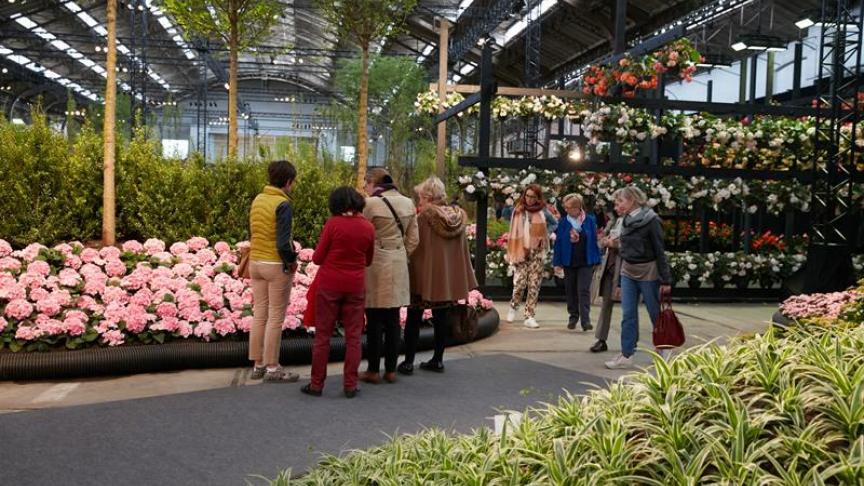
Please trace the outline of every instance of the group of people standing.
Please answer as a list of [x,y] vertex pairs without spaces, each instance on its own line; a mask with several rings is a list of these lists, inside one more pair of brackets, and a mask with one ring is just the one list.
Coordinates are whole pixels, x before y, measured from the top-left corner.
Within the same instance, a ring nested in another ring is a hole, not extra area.
[[[467,298],[469,291],[477,287],[470,259],[465,231],[467,216],[461,208],[448,205],[444,183],[434,175],[414,188],[417,203],[400,193],[387,170],[375,168],[366,175],[366,198],[350,186],[339,187],[330,194],[328,203],[331,216],[324,225],[312,259],[319,268],[307,295],[308,305],[304,321],[316,328],[313,348],[311,381],[300,390],[309,395],[320,396],[324,386],[330,351],[330,340],[337,322],[344,326],[345,346],[343,390],[346,397],[353,398],[358,390],[358,381],[376,384],[382,381],[395,382],[397,371],[405,375],[413,374],[415,354],[423,312],[431,308],[434,330],[434,353],[431,359],[419,365],[422,370],[444,372],[443,355],[448,336],[448,312],[455,302]],[[250,210],[251,252],[250,269],[254,302],[254,319],[250,334],[249,358],[254,362],[251,378],[272,382],[295,382],[300,377],[278,366],[281,329],[297,263],[291,236],[293,216],[290,193],[297,176],[295,168],[288,161],[274,161],[268,168],[269,183],[253,202]],[[404,334],[405,360],[396,367],[401,346],[400,309],[406,306],[408,310]],[[368,368],[362,375],[358,373],[361,357],[361,336],[366,327]],[[379,372],[382,353],[384,357],[384,373]]]
[[661,295],[671,293],[671,274],[664,249],[662,224],[657,214],[647,206],[647,196],[635,186],[624,187],[613,194],[614,212],[606,225],[599,230],[594,212],[585,210],[585,202],[579,194],[568,194],[561,199],[565,213],[557,222],[548,209],[540,186],[528,185],[516,203],[511,217],[507,245],[507,261],[515,267],[512,298],[507,316],[508,323],[514,321],[524,295],[524,326],[533,329],[540,328],[534,316],[547,255],[551,244],[553,252],[552,263],[556,275],[564,281],[568,315],[568,329],[575,329],[578,324],[585,331],[592,330],[590,307],[596,295],[603,298],[595,336],[597,340],[589,351],[606,352],[613,302],[620,299],[622,311],[621,336],[621,355],[604,364],[612,369],[633,367],[632,356],[639,338],[638,305],[640,297],[644,301],[653,326],[659,316]]

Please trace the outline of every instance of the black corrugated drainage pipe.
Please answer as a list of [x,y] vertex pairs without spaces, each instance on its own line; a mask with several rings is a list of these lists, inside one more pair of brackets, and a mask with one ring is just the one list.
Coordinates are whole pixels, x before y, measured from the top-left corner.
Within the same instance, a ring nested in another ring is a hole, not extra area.
[[[195,342],[170,342],[166,344],[93,348],[73,351],[0,353],[0,380],[18,380],[61,379],[132,374],[202,368],[239,367],[248,365],[248,341],[226,341],[213,343]],[[298,365],[311,363],[313,338],[283,338],[281,345],[281,360],[283,364]],[[490,336],[498,329],[499,316],[495,308],[479,315],[477,340]],[[343,361],[345,346],[343,337],[334,337],[331,342],[330,361]],[[433,331],[431,327],[421,328],[418,350],[427,350],[433,348]],[[363,344],[365,353],[365,334]]]

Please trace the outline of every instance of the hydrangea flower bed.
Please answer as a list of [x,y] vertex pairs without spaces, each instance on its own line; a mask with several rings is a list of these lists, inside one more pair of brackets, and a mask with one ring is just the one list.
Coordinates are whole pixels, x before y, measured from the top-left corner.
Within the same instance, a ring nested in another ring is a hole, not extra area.
[[[211,245],[206,238],[195,237],[168,245],[162,240],[127,241],[118,247],[88,248],[78,242],[64,243],[51,248],[36,243],[15,251],[7,241],[0,239],[0,349],[36,351],[62,347],[73,349],[95,345],[150,344],[180,339],[196,339],[207,341],[244,338],[252,324],[252,292],[248,280],[235,276],[239,248],[249,243],[242,242],[234,246],[222,241]],[[306,308],[308,289],[319,267],[311,262],[312,250],[296,243],[300,262],[282,330],[302,332],[302,315]],[[490,309],[493,303],[474,290],[466,303],[480,310]]]

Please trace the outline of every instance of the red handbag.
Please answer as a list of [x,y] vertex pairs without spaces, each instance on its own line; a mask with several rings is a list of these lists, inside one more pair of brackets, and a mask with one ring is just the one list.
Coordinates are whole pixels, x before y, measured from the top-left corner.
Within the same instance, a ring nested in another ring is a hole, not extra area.
[[683,327],[676,315],[672,309],[670,296],[664,294],[661,298],[661,310],[658,317],[656,325],[653,331],[653,343],[655,347],[662,348],[681,347],[685,342],[685,336]]

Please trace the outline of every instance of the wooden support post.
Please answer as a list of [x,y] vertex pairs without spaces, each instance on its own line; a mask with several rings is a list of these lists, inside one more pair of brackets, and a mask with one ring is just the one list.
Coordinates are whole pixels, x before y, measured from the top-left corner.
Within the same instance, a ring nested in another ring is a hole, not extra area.
[[[439,24],[439,76],[438,83],[439,105],[439,113],[444,111],[443,106],[446,100],[447,88],[447,79],[449,32],[450,22],[445,19],[440,19]],[[446,165],[445,161],[446,151],[446,121],[438,122],[437,133],[436,170],[437,175],[443,179],[446,174]]]

